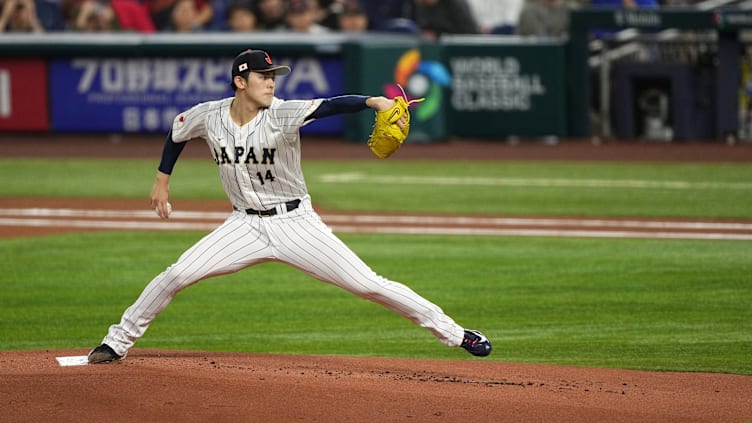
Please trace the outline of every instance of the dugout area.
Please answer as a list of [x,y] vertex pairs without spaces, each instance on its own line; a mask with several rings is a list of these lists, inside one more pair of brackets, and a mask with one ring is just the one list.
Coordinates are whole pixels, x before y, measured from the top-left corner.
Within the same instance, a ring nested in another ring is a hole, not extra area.
[[654,141],[683,141],[700,139],[722,141],[731,144],[749,139],[749,103],[746,85],[749,79],[748,30],[752,24],[752,13],[742,9],[720,8],[711,10],[673,8],[625,10],[584,9],[571,12],[568,52],[569,92],[568,96],[570,135],[577,137],[595,136],[623,138],[637,137]]

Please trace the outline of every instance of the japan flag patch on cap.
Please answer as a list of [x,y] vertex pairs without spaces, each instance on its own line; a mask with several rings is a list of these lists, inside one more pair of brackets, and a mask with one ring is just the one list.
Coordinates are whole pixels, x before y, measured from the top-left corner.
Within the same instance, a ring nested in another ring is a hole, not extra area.
[[238,66],[238,71],[241,72],[242,72],[248,69],[248,65],[247,63],[243,63]]

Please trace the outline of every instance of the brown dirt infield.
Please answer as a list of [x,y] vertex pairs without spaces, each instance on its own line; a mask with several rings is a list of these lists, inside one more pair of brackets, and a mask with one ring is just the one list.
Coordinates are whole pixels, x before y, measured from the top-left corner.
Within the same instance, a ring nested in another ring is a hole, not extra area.
[[268,422],[305,421],[327,422],[462,421],[653,422],[742,422],[750,419],[752,378],[734,375],[694,373],[666,373],[520,364],[476,360],[450,361],[344,357],[276,355],[144,350],[134,349],[125,361],[102,365],[59,367],[54,357],[86,354],[82,350],[57,351],[0,352],[0,363],[3,421],[14,422],[47,421],[163,422],[248,421]]
[[[0,420],[11,422],[45,421],[70,422],[103,420],[107,422],[302,421],[336,422],[353,421],[434,421],[689,422],[752,422],[752,377],[726,374],[653,372],[509,363],[476,359],[453,361],[393,359],[365,357],[303,356],[144,350],[135,348],[126,360],[108,365],[60,367],[54,357],[87,354],[85,350],[0,352]],[[728,146],[717,144],[655,145],[638,143],[597,145],[581,142],[553,147],[535,143],[518,145],[458,141],[435,146],[417,145],[402,149],[395,159],[408,160],[422,158],[456,160],[490,159],[549,160],[752,161],[752,145]],[[77,137],[26,137],[22,143],[10,143],[8,134],[0,137],[0,157],[154,157],[157,161],[162,143],[155,139]],[[315,147],[304,147],[306,157],[339,159],[371,157],[364,146],[319,139]],[[81,200],[31,199],[2,199],[16,207],[66,207]],[[5,236],[41,235],[44,230],[12,228]],[[186,156],[208,157],[205,147],[187,147]],[[496,357],[513,346],[495,338]],[[124,201],[108,207],[133,208],[133,201]],[[216,211],[227,211],[226,204],[212,203]]]

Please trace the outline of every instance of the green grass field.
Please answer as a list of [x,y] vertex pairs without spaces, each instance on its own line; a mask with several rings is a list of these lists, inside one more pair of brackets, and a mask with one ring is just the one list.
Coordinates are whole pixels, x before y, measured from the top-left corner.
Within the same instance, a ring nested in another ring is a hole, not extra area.
[[[684,164],[668,163],[650,164],[526,162],[408,162],[371,160],[360,162],[304,161],[307,184],[316,204],[330,210],[405,211],[441,213],[597,216],[735,218],[752,219],[752,164]],[[0,176],[5,183],[0,186],[0,196],[23,196],[147,198],[158,160],[111,159],[94,161],[86,159],[0,159]],[[192,159],[179,161],[171,185],[173,198],[204,199],[225,199],[213,161]]]
[[[490,360],[642,369],[704,371],[752,374],[752,241],[708,241],[444,236],[342,235],[343,239],[380,274],[405,283],[441,306],[461,324],[483,330],[494,341],[495,351]],[[303,165],[315,204],[328,210],[363,210],[568,216],[684,217],[752,220],[752,164],[638,164],[471,162],[447,163],[383,161],[335,162],[313,161]],[[236,274],[208,280],[181,292],[136,347],[228,351],[389,356],[472,360],[464,351],[444,348],[426,331],[385,310],[280,264],[264,264]],[[94,346],[152,277],[163,270],[200,237],[200,233],[113,232],[0,240],[0,350],[87,348]],[[153,160],[0,159],[0,196],[52,196],[98,198],[147,198],[156,164]],[[224,198],[212,161],[181,160],[171,185],[173,198]]]

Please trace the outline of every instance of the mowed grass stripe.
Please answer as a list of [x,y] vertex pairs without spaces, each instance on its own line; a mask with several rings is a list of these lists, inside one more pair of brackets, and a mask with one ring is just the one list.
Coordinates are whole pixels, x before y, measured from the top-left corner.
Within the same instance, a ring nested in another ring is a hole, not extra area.
[[714,189],[752,190],[752,183],[734,182],[711,182],[636,180],[596,179],[536,178],[453,177],[441,176],[397,175],[369,174],[357,172],[349,172],[345,173],[332,173],[320,175],[320,181],[324,183],[390,184],[440,185],[455,186],[501,186],[524,187],[561,187],[584,188],[614,188],[637,189],[675,189],[679,190]]

